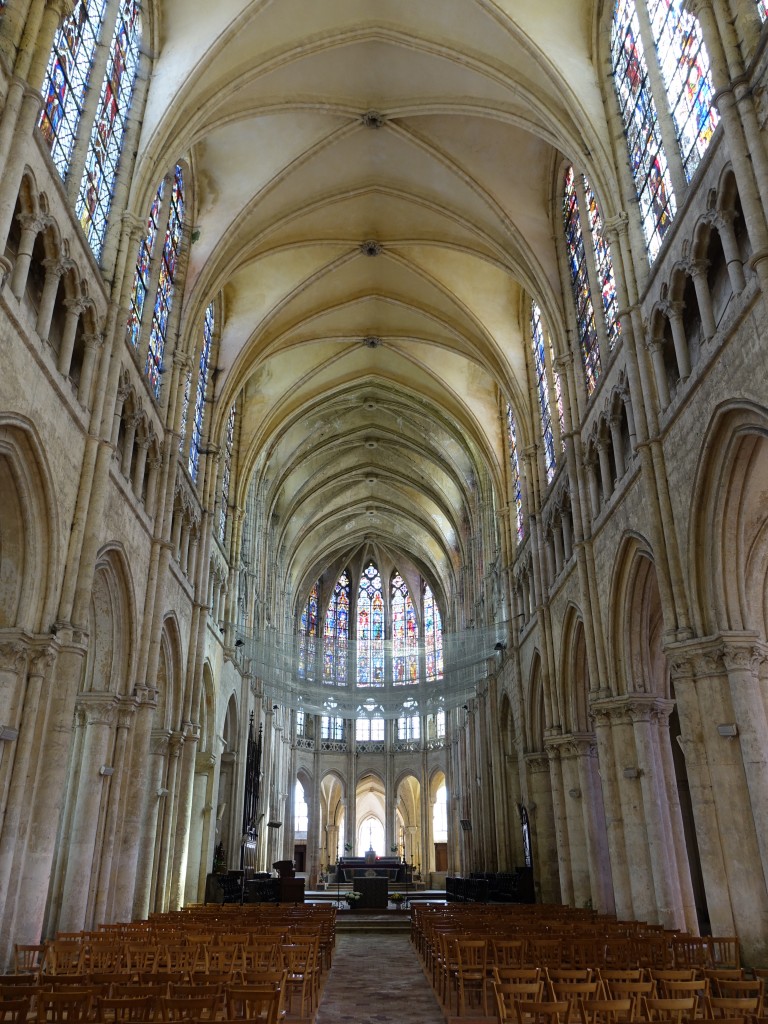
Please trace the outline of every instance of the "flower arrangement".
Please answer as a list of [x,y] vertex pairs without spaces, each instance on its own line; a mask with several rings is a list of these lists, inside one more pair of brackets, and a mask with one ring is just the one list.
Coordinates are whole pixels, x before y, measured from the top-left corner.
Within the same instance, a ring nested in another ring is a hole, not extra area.
[[389,900],[397,906],[403,903],[405,899],[405,894],[398,892],[394,892],[389,895]]
[[361,897],[361,893],[354,891],[349,891],[344,894],[344,897],[350,907],[353,907],[356,903]]

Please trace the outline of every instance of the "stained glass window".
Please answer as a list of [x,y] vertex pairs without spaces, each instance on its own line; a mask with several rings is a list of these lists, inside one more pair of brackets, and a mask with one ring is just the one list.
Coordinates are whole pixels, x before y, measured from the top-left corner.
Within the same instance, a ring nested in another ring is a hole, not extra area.
[[569,167],[565,175],[563,209],[566,244],[568,255],[570,275],[576,311],[581,355],[588,396],[594,392],[601,370],[599,346],[589,281],[579,207],[573,168]]
[[610,246],[604,237],[603,222],[598,207],[595,195],[586,176],[583,176],[584,195],[586,199],[588,220],[593,246],[596,272],[601,291],[602,304],[609,347],[612,351],[620,334],[620,322],[618,316],[618,306]]
[[119,161],[124,140],[127,118],[138,68],[141,30],[138,0],[121,0],[105,76],[101,90],[75,209],[92,250],[98,260],[101,256]]
[[648,12],[668,101],[675,125],[686,177],[690,181],[711,139],[720,117],[712,103],[714,93],[708,56],[697,19],[684,9],[684,0],[648,0]]
[[179,453],[182,455],[186,439],[189,404],[191,390],[192,372],[190,369],[185,376],[185,384],[182,402],[182,407],[180,428]]
[[439,608],[429,585],[425,582],[423,587],[424,639],[426,662],[426,680],[433,682],[443,678],[443,643],[441,617]]
[[532,346],[543,436],[546,474],[548,483],[553,479],[556,468],[555,452],[552,426],[546,363],[544,332],[539,308],[536,302],[532,302],[531,311],[531,322]]
[[203,324],[203,339],[198,370],[195,398],[195,406],[191,437],[188,468],[193,481],[197,480],[205,410],[205,399],[209,373],[211,348],[214,330],[215,316],[213,301],[206,309]]
[[145,371],[149,379],[150,385],[156,399],[159,395],[163,356],[167,336],[168,320],[172,304],[176,270],[179,254],[184,212],[184,190],[182,169],[178,164],[175,169],[171,197],[169,217],[162,254],[162,261],[152,320]]
[[147,224],[147,232],[140,243],[130,301],[130,308],[127,327],[128,339],[135,348],[138,344],[141,330],[141,323],[144,305],[148,289],[151,264],[158,232],[158,221],[165,184],[164,178],[159,186],[150,208]]
[[222,473],[221,504],[219,518],[219,538],[222,544],[225,542],[228,510],[232,455],[234,439],[236,404],[232,404],[228,417],[225,440]]
[[757,0],[758,13],[762,21],[766,21],[768,18],[768,0]]
[[347,685],[349,638],[349,616],[350,584],[349,575],[345,569],[341,574],[334,588],[325,616],[323,650],[323,681],[330,684]]
[[676,204],[661,136],[656,105],[650,88],[647,65],[634,0],[617,0],[614,12],[611,41],[612,63],[615,86],[627,139],[631,169],[638,197],[642,222],[650,259],[655,259],[664,236],[676,212]]
[[80,122],[91,70],[108,0],[80,0],[75,5],[74,11],[64,19],[55,37],[42,89],[43,105],[38,124],[43,136],[50,148],[52,159],[62,179],[66,178]]
[[418,683],[418,628],[415,609],[407,586],[401,575],[397,573],[392,577],[391,588],[392,639],[392,662],[393,680],[395,684]]
[[381,686],[384,681],[384,605],[381,577],[377,568],[371,562],[362,574],[358,591],[357,616],[357,683],[362,686]]
[[509,444],[516,518],[516,526],[518,542],[522,542],[524,535],[524,528],[521,481],[516,435],[516,427],[514,415],[510,404],[507,403],[507,428]]
[[555,356],[553,344],[551,336],[548,336],[549,364],[552,369],[553,386],[557,411],[562,450],[565,451],[565,429],[564,410],[560,375],[558,371],[554,369],[555,363]]
[[310,592],[308,600],[302,612],[300,628],[298,674],[301,679],[314,680],[317,649],[318,627],[318,587],[316,583]]

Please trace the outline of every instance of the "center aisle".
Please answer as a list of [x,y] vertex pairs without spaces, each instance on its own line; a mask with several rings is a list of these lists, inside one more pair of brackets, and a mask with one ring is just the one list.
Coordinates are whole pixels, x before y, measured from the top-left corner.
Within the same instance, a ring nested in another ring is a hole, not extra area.
[[336,1024],[347,1021],[351,1024],[382,1024],[393,1020],[401,1024],[444,1024],[444,1018],[434,994],[424,975],[407,933],[389,935],[372,933],[350,934],[338,934],[333,964],[324,986],[315,1024]]

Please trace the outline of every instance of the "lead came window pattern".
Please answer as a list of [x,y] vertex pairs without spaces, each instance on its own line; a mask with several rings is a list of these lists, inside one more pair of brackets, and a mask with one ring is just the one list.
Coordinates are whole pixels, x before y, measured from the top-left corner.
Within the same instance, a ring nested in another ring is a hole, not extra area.
[[639,26],[634,0],[617,0],[613,19],[611,44],[614,81],[627,139],[630,165],[638,197],[642,222],[650,260],[655,259],[664,236],[676,212],[676,204],[658,122],[657,109],[649,86],[647,65],[640,35]]
[[205,410],[205,398],[209,373],[210,357],[215,321],[214,303],[212,301],[206,309],[203,324],[203,341],[200,358],[196,390],[194,418],[192,428],[188,468],[193,481],[197,480]]
[[159,396],[161,371],[169,317],[173,298],[175,275],[179,254],[184,212],[184,196],[182,168],[177,165],[175,171],[171,197],[169,220],[162,255],[162,262],[152,321],[145,371],[149,379],[151,389],[156,398]]
[[424,582],[423,595],[424,625],[424,642],[426,658],[426,678],[428,682],[440,680],[443,676],[443,650],[441,618],[439,608],[429,585]]
[[757,0],[758,13],[762,21],[768,20],[768,0]]
[[565,175],[563,209],[566,244],[568,254],[570,275],[576,311],[581,354],[587,392],[590,396],[594,391],[601,372],[601,364],[594,310],[589,283],[582,229],[573,168],[569,167]]
[[583,176],[584,193],[587,203],[587,215],[593,246],[598,281],[600,285],[603,310],[609,347],[612,352],[620,335],[620,322],[618,318],[618,307],[610,247],[604,237],[603,224],[594,193],[586,176]]
[[120,5],[105,78],[103,82],[75,210],[95,257],[100,258],[104,242],[115,182],[139,60],[140,32],[139,3],[129,0]]
[[415,609],[406,584],[398,573],[392,578],[391,589],[393,679],[395,684],[418,683],[418,628]]
[[316,583],[312,589],[301,617],[299,645],[298,676],[303,679],[314,680],[315,674],[316,645],[318,633],[318,588]]
[[514,415],[510,404],[507,403],[507,429],[510,453],[510,459],[512,470],[512,477],[515,507],[516,525],[518,543],[522,542],[524,535],[524,527],[522,503],[521,481],[516,436],[516,427]]
[[147,225],[147,232],[140,244],[131,295],[127,329],[129,341],[134,347],[138,347],[143,309],[149,284],[150,269],[158,231],[158,220],[165,184],[164,178],[160,184],[150,209]]
[[532,345],[541,419],[547,482],[551,482],[555,474],[556,464],[546,365],[544,335],[539,306],[532,301],[531,312],[531,323]]
[[233,449],[236,406],[234,402],[229,413],[226,431],[222,475],[221,504],[219,518],[219,538],[222,544],[225,543],[229,496],[232,454]]
[[98,39],[102,26],[107,0],[81,0],[75,6],[73,13],[64,19],[55,37],[42,89],[43,105],[38,124],[44,138],[50,148],[52,159],[62,179],[66,179],[79,125]]
[[648,11],[667,97],[675,125],[686,177],[690,181],[711,139],[720,117],[712,104],[713,91],[708,54],[704,45],[697,19],[683,10],[684,0],[649,0]]
[[341,574],[336,584],[326,612],[324,627],[323,670],[323,682],[342,686],[347,684],[347,669],[348,659],[350,580],[346,569]]
[[357,623],[357,683],[362,686],[382,686],[384,681],[384,606],[381,575],[371,562],[362,574],[358,592]]

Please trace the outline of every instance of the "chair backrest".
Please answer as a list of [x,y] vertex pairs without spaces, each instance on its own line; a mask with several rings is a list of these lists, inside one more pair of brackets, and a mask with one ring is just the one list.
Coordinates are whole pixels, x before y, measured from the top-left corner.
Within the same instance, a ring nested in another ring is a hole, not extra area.
[[692,1018],[696,1016],[698,999],[695,995],[686,997],[672,998],[644,997],[642,1001],[644,1019],[650,1022],[659,1020],[674,1021],[680,1024],[684,1018]]
[[570,1021],[571,1005],[568,1001],[519,1001],[515,1005],[518,1024],[566,1024]]
[[230,1019],[243,1018],[249,1021],[259,1021],[268,1024],[276,1024],[281,1009],[282,989],[269,986],[249,986],[247,987],[232,987],[227,990],[226,1000],[227,1014]]
[[30,997],[25,995],[18,998],[4,999],[0,999],[0,1021],[7,1022],[12,1022],[12,1024],[25,1024],[29,1012],[30,1002]]
[[96,997],[97,1020],[113,1020],[117,1022],[146,1022],[154,1019],[158,1003],[157,997],[142,994],[128,997]]
[[64,1021],[82,1021],[87,1019],[89,1014],[92,1000],[90,991],[83,989],[72,989],[64,991],[56,992],[51,991],[38,993],[37,1000],[37,1018],[39,1022]]
[[726,997],[710,996],[707,1003],[711,1018],[718,1018],[736,1016],[746,1016],[758,1015],[760,1008],[760,997]]
[[209,996],[189,998],[183,997],[165,997],[160,999],[160,1008],[163,1019],[167,1021],[213,1019],[215,1018],[221,1000],[218,995]]
[[629,1022],[635,1020],[635,1011],[632,999],[578,999],[578,1009],[582,1024],[618,1024],[618,1022]]
[[14,949],[14,969],[17,974],[30,974],[35,975],[39,974],[42,968],[46,948],[45,944],[15,944]]

